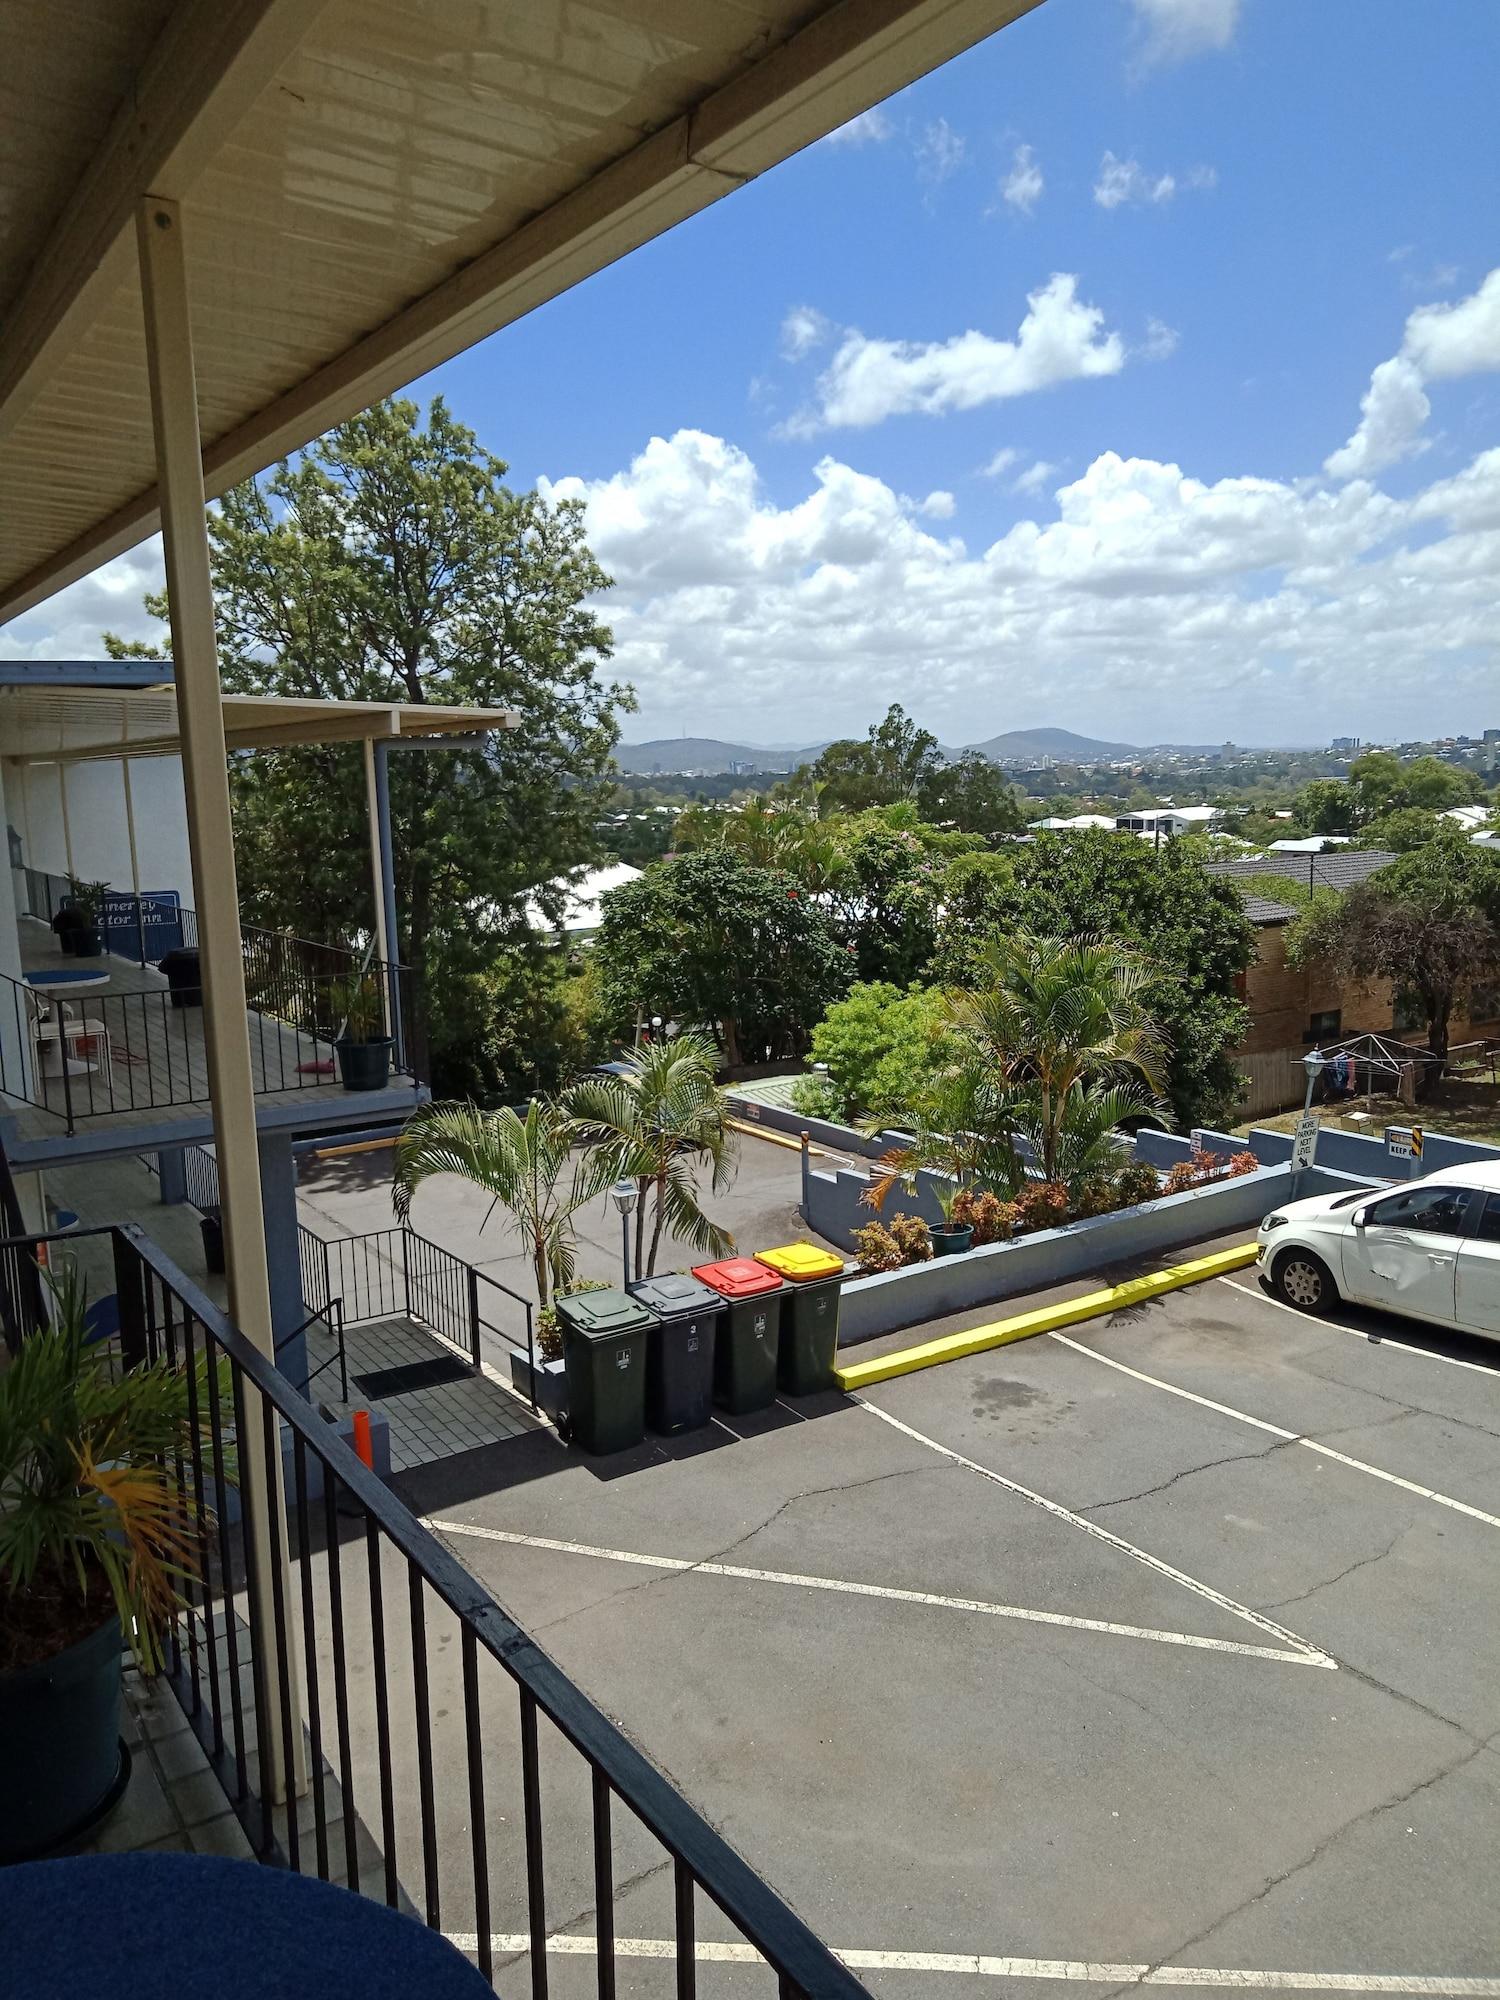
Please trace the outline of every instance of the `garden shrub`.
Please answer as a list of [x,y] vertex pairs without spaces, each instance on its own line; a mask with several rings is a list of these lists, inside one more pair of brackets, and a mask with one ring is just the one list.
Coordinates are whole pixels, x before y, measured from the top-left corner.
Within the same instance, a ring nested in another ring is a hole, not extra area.
[[1115,1179],[1116,1206],[1129,1207],[1157,1199],[1162,1193],[1161,1177],[1156,1169],[1143,1160],[1134,1160],[1121,1169]]
[[1015,1204],[1004,1201],[990,1190],[963,1189],[955,1196],[951,1205],[950,1218],[953,1225],[971,1227],[973,1247],[1009,1240],[1015,1229]]
[[1119,1194],[1117,1178],[1104,1173],[1087,1176],[1073,1187],[1071,1198],[1071,1211],[1074,1218],[1088,1218],[1110,1213],[1123,1205]]
[[1195,1145],[1187,1159],[1176,1163],[1168,1173],[1164,1191],[1168,1194],[1181,1193],[1225,1179],[1238,1177],[1256,1171],[1260,1163],[1253,1152],[1243,1150],[1231,1156],[1217,1154]]
[[1062,1183],[1030,1181],[1021,1189],[1014,1204],[1016,1211],[1016,1233],[1030,1233],[1060,1226],[1070,1220],[1070,1204],[1068,1191]]
[[861,1270],[866,1273],[889,1271],[931,1259],[932,1247],[928,1225],[919,1217],[902,1213],[894,1216],[889,1224],[877,1221],[856,1230],[854,1234]]

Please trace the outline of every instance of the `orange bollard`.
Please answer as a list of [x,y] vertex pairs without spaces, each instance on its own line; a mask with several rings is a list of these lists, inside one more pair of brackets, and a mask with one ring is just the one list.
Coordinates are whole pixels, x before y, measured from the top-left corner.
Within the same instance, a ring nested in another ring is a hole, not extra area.
[[370,1415],[367,1409],[357,1409],[352,1414],[353,1444],[358,1457],[369,1470],[374,1470],[372,1437]]

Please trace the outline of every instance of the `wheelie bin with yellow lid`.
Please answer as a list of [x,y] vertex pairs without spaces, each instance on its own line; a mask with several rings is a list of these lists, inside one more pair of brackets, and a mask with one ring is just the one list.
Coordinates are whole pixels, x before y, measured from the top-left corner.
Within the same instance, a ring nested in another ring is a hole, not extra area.
[[805,1240],[755,1253],[757,1261],[787,1280],[790,1288],[784,1300],[778,1359],[779,1387],[794,1395],[812,1394],[836,1387],[834,1374],[844,1262],[835,1254]]

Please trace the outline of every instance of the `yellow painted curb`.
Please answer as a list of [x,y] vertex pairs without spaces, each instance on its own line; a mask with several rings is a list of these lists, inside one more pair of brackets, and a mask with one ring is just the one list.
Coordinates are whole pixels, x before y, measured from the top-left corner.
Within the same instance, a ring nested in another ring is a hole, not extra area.
[[999,1321],[935,1339],[919,1345],[834,1370],[841,1388],[854,1390],[1097,1317],[1254,1263],[1258,1246],[1249,1243],[1158,1271],[1122,1284]]

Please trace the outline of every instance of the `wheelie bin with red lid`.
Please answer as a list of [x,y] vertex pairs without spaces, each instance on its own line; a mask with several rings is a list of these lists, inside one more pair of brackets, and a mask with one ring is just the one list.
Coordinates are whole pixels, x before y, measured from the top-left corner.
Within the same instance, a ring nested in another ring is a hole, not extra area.
[[755,1253],[757,1260],[788,1281],[790,1288],[784,1302],[778,1361],[779,1386],[791,1394],[806,1395],[837,1387],[834,1374],[844,1262],[836,1255],[805,1240]]
[[693,1275],[721,1297],[726,1307],[715,1343],[714,1400],[732,1414],[744,1414],[768,1407],[774,1401],[783,1301],[788,1288],[773,1270],[753,1258],[733,1258],[694,1267]]
[[643,1441],[647,1340],[655,1318],[646,1306],[617,1289],[605,1289],[556,1298],[555,1305],[563,1342],[571,1439],[588,1452],[602,1454],[626,1449]]
[[650,1309],[656,1321],[647,1334],[645,1407],[647,1427],[660,1435],[672,1435],[706,1425],[711,1415],[716,1337],[724,1305],[718,1294],[691,1276],[674,1273],[633,1281],[628,1287],[629,1296]]

